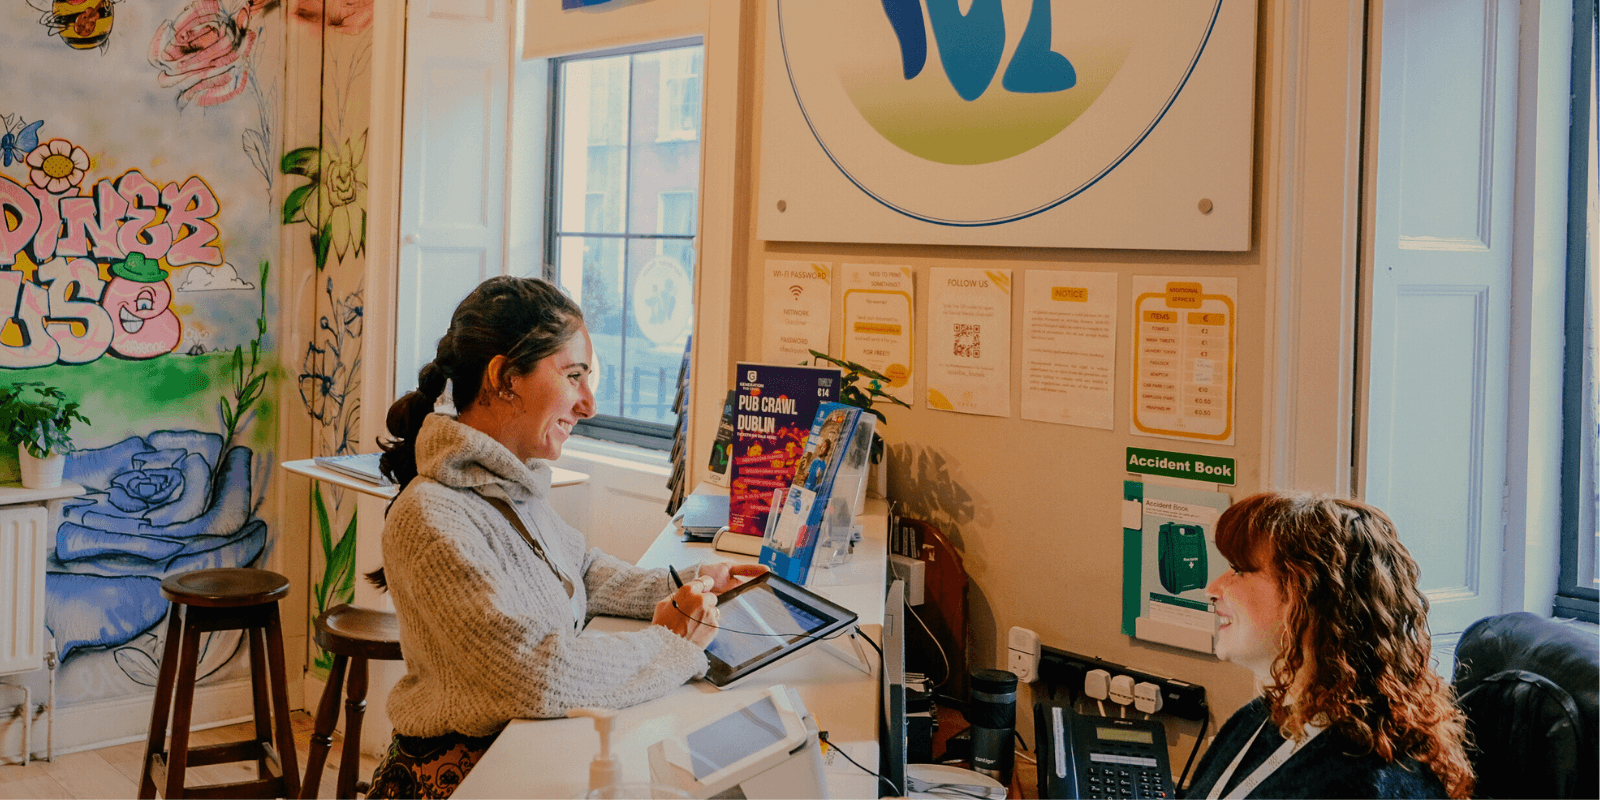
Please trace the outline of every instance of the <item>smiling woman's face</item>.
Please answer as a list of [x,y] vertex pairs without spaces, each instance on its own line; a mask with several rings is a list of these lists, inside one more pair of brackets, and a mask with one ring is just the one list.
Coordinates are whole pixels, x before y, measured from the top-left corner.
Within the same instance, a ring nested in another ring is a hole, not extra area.
[[502,442],[522,461],[535,458],[550,460],[559,458],[563,446],[578,421],[595,415],[595,402],[590,374],[595,362],[592,344],[587,330],[581,327],[562,349],[540,361],[530,373],[512,378],[510,388],[515,394],[511,418],[504,428]]
[[1261,568],[1249,571],[1236,571],[1231,567],[1205,588],[1218,616],[1215,649],[1216,657],[1248,668],[1264,681],[1271,681],[1271,667],[1282,648],[1287,603],[1280,591],[1268,554],[1262,553],[1253,559]]

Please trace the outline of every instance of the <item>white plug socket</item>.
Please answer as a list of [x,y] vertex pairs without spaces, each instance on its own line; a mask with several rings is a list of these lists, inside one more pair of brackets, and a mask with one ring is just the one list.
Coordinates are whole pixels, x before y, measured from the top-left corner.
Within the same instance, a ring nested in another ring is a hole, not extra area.
[[1084,684],[1084,691],[1086,696],[1092,699],[1099,700],[1107,699],[1109,695],[1109,686],[1110,676],[1109,672],[1103,669],[1093,669],[1085,673]]
[[1008,633],[1008,669],[1016,675],[1021,682],[1031,682],[1038,679],[1038,666],[1041,654],[1041,641],[1036,633],[1028,629],[1013,626]]
[[896,554],[890,554],[890,567],[895,577],[906,582],[906,605],[920,605],[924,603],[925,569],[925,561]]
[[1126,706],[1132,704],[1134,700],[1134,681],[1131,676],[1119,674],[1111,678],[1108,684],[1109,699],[1118,704]]
[[1159,712],[1162,706],[1163,700],[1160,687],[1153,683],[1147,682],[1139,682],[1133,686],[1133,704],[1135,709],[1146,714],[1151,714]]

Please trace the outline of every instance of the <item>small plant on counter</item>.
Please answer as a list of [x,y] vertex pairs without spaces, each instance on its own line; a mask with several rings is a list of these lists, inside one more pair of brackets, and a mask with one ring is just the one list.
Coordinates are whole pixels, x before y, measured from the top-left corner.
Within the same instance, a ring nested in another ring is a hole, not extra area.
[[91,423],[79,411],[79,403],[68,399],[62,391],[41,382],[19,382],[0,389],[0,429],[9,440],[20,445],[33,457],[42,459],[54,455],[70,453],[76,448],[69,432],[74,422]]
[[[882,374],[856,363],[830,356],[815,350],[809,350],[813,358],[833,364],[843,370],[839,396],[839,402],[857,407],[873,415],[883,424],[888,424],[885,415],[872,406],[877,400],[884,400],[901,407],[912,408],[909,404],[883,390],[883,386],[890,383],[890,379]],[[875,430],[871,453],[871,463],[881,463],[884,451],[884,440]],[[857,383],[864,379],[866,383],[864,388]]]

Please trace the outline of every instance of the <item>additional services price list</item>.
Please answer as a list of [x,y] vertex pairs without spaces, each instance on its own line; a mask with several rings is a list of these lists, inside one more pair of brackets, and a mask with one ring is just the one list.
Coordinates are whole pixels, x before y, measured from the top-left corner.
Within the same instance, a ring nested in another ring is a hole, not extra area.
[[1233,443],[1235,279],[1175,279],[1135,277],[1134,396],[1132,432],[1160,437]]

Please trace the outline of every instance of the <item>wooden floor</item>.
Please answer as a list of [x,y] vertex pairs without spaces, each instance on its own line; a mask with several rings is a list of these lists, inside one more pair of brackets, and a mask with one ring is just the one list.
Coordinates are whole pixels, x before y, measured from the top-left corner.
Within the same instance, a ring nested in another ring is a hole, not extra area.
[[[36,760],[24,768],[19,762],[0,765],[0,798],[136,798],[144,745],[143,741],[58,756],[53,763]],[[188,784],[223,783],[255,779],[254,761],[189,768],[187,775]],[[252,722],[191,733],[191,746],[249,739],[253,731]],[[312,725],[311,715],[296,711],[292,717],[299,769],[304,770]],[[342,738],[336,735],[320,785],[319,798],[333,798]],[[358,779],[369,780],[377,764],[375,759],[363,755]]]

